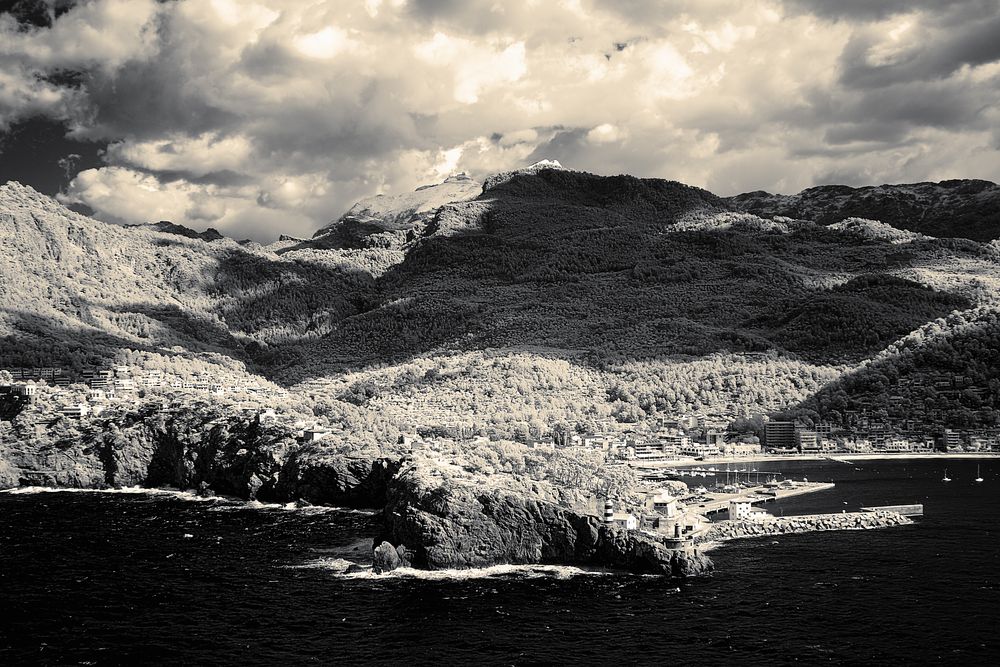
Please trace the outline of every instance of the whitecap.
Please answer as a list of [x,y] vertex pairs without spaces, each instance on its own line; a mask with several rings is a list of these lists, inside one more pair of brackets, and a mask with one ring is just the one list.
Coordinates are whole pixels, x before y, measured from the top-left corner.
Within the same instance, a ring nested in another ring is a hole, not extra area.
[[164,488],[149,488],[136,486],[105,489],[95,489],[35,486],[25,486],[1,490],[0,493],[11,495],[31,495],[47,493],[74,493],[107,494],[143,495],[156,496],[165,496],[184,500],[200,502],[226,500],[216,497],[208,497],[200,496],[193,492]]
[[581,576],[619,576],[629,574],[623,571],[595,568],[585,568],[573,566],[532,564],[518,565],[504,564],[481,568],[459,569],[426,570],[404,567],[387,573],[377,574],[372,571],[369,566],[363,566],[365,571],[349,573],[345,571],[352,563],[341,558],[318,558],[302,564],[287,567],[299,569],[329,569],[335,577],[350,579],[385,580],[400,579],[414,579],[432,581],[457,581],[501,578],[524,579],[568,579]]

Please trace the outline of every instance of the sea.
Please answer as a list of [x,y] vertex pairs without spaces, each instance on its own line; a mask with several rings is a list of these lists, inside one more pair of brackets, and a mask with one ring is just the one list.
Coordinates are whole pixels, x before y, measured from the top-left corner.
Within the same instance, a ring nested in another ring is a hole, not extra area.
[[373,514],[334,508],[303,508],[203,499],[171,491],[72,492],[31,489],[0,493],[0,665],[91,665],[152,664],[203,665],[391,664],[398,665],[511,665],[1000,664],[1000,461],[964,459],[833,462],[759,462],[759,473],[837,483],[834,489],[766,505],[776,515],[848,511],[871,505],[923,503],[926,514],[912,525],[881,530],[831,532],[731,541],[710,552],[718,571],[685,581],[566,567],[499,567],[486,570],[343,575],[340,558],[370,548]]

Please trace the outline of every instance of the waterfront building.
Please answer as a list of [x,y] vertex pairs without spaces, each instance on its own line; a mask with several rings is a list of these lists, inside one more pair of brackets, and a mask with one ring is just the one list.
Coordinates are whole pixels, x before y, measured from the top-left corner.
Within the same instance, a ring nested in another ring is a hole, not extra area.
[[902,439],[893,439],[884,443],[883,443],[880,449],[883,451],[892,452],[908,452],[912,451],[912,447],[909,441]]
[[718,456],[721,452],[717,446],[694,442],[690,442],[685,447],[680,448],[680,454],[686,456],[698,458],[703,458],[713,456]]
[[724,456],[731,457],[751,456],[762,453],[760,444],[754,443],[737,442],[735,443],[727,443],[722,446],[721,451]]
[[765,444],[768,449],[793,449],[797,447],[795,431],[795,423],[788,421],[770,421],[765,424]]
[[817,433],[814,431],[796,428],[795,431],[795,438],[796,446],[800,452],[813,451],[817,451],[821,448]]
[[661,460],[666,458],[663,445],[658,442],[650,442],[642,444],[636,444],[629,448],[632,453],[632,457],[638,460]]
[[719,430],[708,430],[705,435],[706,443],[708,445],[713,445],[719,448],[723,447],[725,444],[725,438],[726,434],[725,431]]
[[659,516],[652,517],[651,524],[652,529],[661,534],[677,538],[691,538],[699,534],[708,528],[710,521],[704,516],[695,512],[680,508],[677,514],[673,517]]
[[961,438],[959,432],[951,429],[945,429],[943,433],[942,440],[943,449],[947,451],[957,450],[961,448]]

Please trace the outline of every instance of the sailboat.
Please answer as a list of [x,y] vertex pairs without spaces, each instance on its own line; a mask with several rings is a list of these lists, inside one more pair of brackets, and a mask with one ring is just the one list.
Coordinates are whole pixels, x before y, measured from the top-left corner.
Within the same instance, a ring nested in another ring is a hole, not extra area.
[[948,477],[947,470],[948,469],[945,469],[944,476],[941,481],[946,483],[952,481],[950,477]]
[[980,468],[978,464],[977,466],[977,476],[974,480],[974,482],[979,483],[983,482],[984,481],[980,474]]

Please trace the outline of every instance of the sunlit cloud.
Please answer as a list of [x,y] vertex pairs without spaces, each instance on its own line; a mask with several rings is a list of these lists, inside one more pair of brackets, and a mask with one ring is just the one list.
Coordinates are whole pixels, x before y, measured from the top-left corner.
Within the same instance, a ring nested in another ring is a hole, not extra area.
[[0,16],[0,129],[37,114],[65,122],[73,137],[107,143],[104,166],[74,174],[63,199],[88,206],[103,220],[134,223],[163,219],[266,240],[281,234],[306,235],[336,218],[360,196],[407,190],[465,170],[478,179],[547,156],[575,169],[677,179],[727,194],[756,189],[788,192],[824,182],[894,182],[970,177],[999,180],[1000,3],[990,0],[854,2],[803,0],[560,1],[298,0],[89,0],[56,17],[50,27],[25,29],[8,16]]

